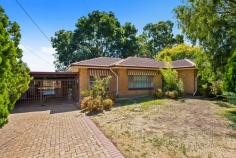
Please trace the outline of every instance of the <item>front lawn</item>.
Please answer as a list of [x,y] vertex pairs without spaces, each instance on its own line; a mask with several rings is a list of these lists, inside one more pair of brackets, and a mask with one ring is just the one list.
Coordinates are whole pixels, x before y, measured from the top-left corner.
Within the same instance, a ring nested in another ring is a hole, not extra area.
[[125,100],[118,102],[117,106],[110,111],[100,114],[91,117],[94,121],[114,143],[126,157],[197,157],[234,157],[236,154],[236,130],[230,127],[230,121],[220,115],[218,115],[220,111],[223,111],[228,108],[220,106],[211,101],[196,99],[186,99],[176,100],[162,99],[156,100],[150,97],[148,98],[141,98],[130,100]]

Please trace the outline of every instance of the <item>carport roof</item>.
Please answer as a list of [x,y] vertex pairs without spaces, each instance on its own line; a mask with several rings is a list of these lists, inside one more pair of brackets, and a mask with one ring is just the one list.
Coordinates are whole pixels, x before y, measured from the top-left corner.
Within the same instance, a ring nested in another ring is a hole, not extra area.
[[33,78],[34,76],[34,79],[61,79],[74,78],[78,75],[77,73],[69,72],[39,72],[31,71],[30,74]]

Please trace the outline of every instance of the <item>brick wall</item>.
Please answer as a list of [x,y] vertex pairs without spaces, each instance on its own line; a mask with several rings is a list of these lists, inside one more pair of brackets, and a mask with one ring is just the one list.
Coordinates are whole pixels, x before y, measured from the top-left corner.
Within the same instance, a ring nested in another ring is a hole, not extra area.
[[[152,95],[154,91],[153,89],[145,89],[129,90],[128,87],[128,76],[127,69],[123,68],[118,70],[119,80],[119,96],[123,97],[124,96],[130,96],[147,95]],[[162,88],[162,84],[161,75],[158,75],[154,77],[154,86],[157,88]]]
[[[129,96],[148,95],[152,95],[154,91],[153,89],[142,89],[132,90],[128,89],[128,76],[127,69],[125,68],[119,68],[121,69],[113,70],[118,74],[119,86],[118,88],[119,92],[119,96],[122,97]],[[183,80],[184,86],[184,90],[186,94],[193,94],[195,90],[195,84],[196,70],[192,69],[181,69],[177,70],[179,77]],[[89,73],[87,68],[81,68],[79,71],[79,92],[80,92],[89,88]],[[162,88],[162,78],[160,73],[154,77],[154,87],[157,88]],[[110,84],[110,88],[111,92],[115,93],[116,91],[116,77],[114,76],[113,75]]]
[[187,94],[193,94],[195,90],[195,84],[196,70],[194,69],[179,69],[181,70],[177,70],[179,76],[182,80],[184,84],[184,92]]

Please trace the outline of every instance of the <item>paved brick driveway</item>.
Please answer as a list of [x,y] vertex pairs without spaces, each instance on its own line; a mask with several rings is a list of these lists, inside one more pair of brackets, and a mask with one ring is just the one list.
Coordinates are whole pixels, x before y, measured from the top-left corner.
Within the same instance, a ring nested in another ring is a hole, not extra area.
[[12,158],[17,157],[21,158],[28,157],[48,157],[46,158],[55,157],[95,157],[102,158],[123,157],[122,155],[115,147],[100,131],[89,118],[80,113],[72,104],[67,103],[54,105],[52,104],[46,106],[34,105],[26,105],[15,108],[14,113],[9,116],[9,123],[0,130],[0,158]]

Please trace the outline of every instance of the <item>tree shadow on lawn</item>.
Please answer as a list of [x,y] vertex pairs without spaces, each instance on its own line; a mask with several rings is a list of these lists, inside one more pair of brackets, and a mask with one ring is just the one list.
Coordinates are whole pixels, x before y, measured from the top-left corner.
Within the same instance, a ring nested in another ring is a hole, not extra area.
[[[233,108],[228,109],[223,112],[223,116],[227,118],[227,119],[231,121],[230,126],[232,129],[236,130],[236,106]],[[234,139],[236,139],[236,134],[234,133],[232,133],[228,135],[230,136],[230,137]]]
[[[231,122],[230,126],[234,129],[236,129],[236,105],[228,103],[228,102],[221,101],[217,101],[215,104],[219,105],[221,107],[225,108],[221,113],[220,111],[220,115],[221,115],[225,117],[229,120],[231,121]],[[232,136],[236,138],[236,135]]]
[[158,100],[153,96],[138,96],[140,97],[125,98],[119,99],[115,102],[115,106],[112,108],[118,107],[132,105],[139,104],[150,101],[154,100]]
[[[159,104],[163,104],[167,99],[171,99],[170,98],[165,97],[161,98],[157,98],[151,95],[149,96],[142,96],[127,98],[122,98],[118,99],[115,103],[115,106],[113,107],[118,107],[125,106],[141,104],[156,104],[154,103]],[[185,102],[186,99],[198,99],[209,100],[209,98],[207,98],[199,96],[186,95],[177,99],[172,99],[173,100],[179,101],[181,102]]]
[[[234,129],[236,129],[236,107],[225,111],[223,115],[231,121],[231,122],[230,126]],[[235,137],[236,139],[236,134]]]

